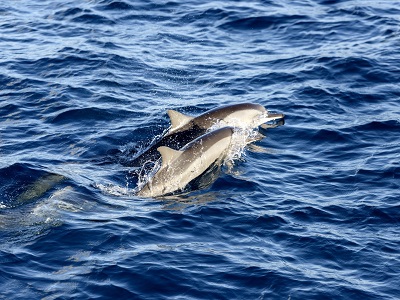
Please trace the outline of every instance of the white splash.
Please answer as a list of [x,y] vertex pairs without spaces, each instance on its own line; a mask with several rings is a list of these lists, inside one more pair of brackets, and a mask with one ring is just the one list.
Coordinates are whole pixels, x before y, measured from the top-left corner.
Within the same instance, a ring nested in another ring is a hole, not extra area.
[[146,183],[150,181],[160,168],[161,166],[161,158],[155,161],[149,161],[145,162],[137,174],[138,176],[138,181],[137,186],[135,190],[136,192],[142,189],[146,184]]
[[97,183],[93,185],[103,193],[111,196],[115,196],[119,197],[132,195],[134,194],[134,190],[127,187],[128,186],[123,187],[118,185],[112,184],[103,184]]
[[[238,126],[239,127],[234,127],[234,131],[232,137],[232,141],[225,158],[223,164],[230,168],[233,166],[234,162],[243,159],[246,153],[246,147],[248,144],[261,139],[265,137],[260,134],[258,130],[252,127],[248,127]],[[227,126],[222,122],[218,122],[211,127],[208,132]],[[238,119],[238,124],[241,122]]]

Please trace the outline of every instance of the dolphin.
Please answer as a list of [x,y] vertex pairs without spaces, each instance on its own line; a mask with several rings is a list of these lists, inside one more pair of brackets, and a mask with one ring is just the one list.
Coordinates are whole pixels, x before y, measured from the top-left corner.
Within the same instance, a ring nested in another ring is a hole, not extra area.
[[276,120],[280,120],[283,125],[284,115],[282,114],[269,113],[262,105],[250,103],[243,103],[241,104],[229,105],[210,110],[196,117],[183,114],[174,110],[168,110],[167,113],[171,121],[171,125],[167,132],[160,139],[156,140],[145,149],[132,158],[122,159],[121,164],[128,166],[141,166],[149,161],[154,161],[161,157],[157,149],[162,146],[167,146],[173,149],[178,150],[188,143],[207,132],[212,127],[217,124],[221,127],[227,126],[244,129],[255,128],[261,125],[265,125],[264,128],[271,127],[276,127],[264,123]]
[[175,150],[166,146],[162,146],[157,149],[161,156],[162,164],[160,168],[148,182],[138,191],[137,195],[143,197],[157,197],[174,193],[179,191],[183,191],[189,183],[198,178],[216,165],[219,166],[226,155],[231,144],[233,129],[232,127],[223,127],[203,135],[194,140],[183,147],[179,150]]
[[15,206],[20,205],[31,202],[39,198],[58,184],[63,181],[67,179],[67,178],[61,175],[53,173],[48,173],[26,187],[25,191],[19,195],[14,204]]

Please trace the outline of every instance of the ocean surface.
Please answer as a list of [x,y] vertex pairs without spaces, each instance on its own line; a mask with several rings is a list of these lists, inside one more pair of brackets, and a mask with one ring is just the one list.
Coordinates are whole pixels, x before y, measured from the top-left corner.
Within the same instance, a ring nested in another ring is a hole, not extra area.
[[[400,300],[400,1],[350,0],[171,1],[101,0],[15,0],[0,2],[0,299],[364,299]],[[167,108],[194,115],[222,106],[245,102],[261,104],[271,111],[286,114],[285,125],[264,131],[265,138],[248,146],[230,168],[224,167],[219,177],[210,187],[175,196],[153,199],[134,196],[140,169],[120,163],[142,149],[169,127]]]

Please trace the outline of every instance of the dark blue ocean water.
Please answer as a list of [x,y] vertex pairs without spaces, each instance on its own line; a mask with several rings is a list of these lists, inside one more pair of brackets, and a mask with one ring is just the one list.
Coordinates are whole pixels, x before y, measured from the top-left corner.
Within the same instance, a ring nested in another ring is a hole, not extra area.
[[[400,299],[400,2],[392,0],[201,1],[69,0],[16,0],[0,2],[0,299],[368,299]],[[268,130],[266,138],[250,146],[230,172],[224,172],[211,187],[172,199],[142,199],[128,192],[135,188],[134,169],[120,163],[121,157],[143,147],[169,126],[166,108],[196,115],[219,106],[252,101],[286,115],[286,125]]]

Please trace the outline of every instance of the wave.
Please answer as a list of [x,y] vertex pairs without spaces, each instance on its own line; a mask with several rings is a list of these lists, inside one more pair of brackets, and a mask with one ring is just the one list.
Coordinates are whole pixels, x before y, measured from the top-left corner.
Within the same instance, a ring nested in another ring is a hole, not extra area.
[[[391,1],[274,1],[141,1],[119,0],[80,1],[37,1],[19,0],[0,3],[1,52],[0,57],[0,286],[4,298],[83,298],[123,296],[127,298],[314,299],[397,299],[398,289],[399,151],[399,17],[399,8]],[[285,126],[261,132],[268,136],[244,151],[231,167],[225,166],[221,175],[209,188],[206,181],[198,183],[202,189],[161,199],[140,199],[132,193],[137,185],[137,169],[124,164],[124,160],[169,126],[166,109],[178,109],[194,115],[219,106],[244,102],[259,103],[270,110],[286,113]]]
[[266,16],[252,17],[242,18],[224,23],[218,27],[223,29],[230,30],[234,29],[237,30],[258,30],[267,29],[272,27],[276,27],[302,20],[308,19],[308,17],[303,15],[269,15],[271,16]]

